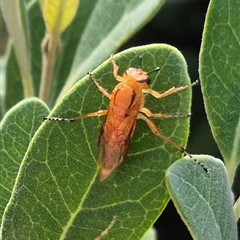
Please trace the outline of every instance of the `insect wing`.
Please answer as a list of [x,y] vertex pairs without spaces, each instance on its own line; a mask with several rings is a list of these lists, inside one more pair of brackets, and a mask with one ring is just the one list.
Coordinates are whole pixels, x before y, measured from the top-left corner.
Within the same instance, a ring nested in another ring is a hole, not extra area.
[[103,179],[109,176],[114,169],[125,159],[128,152],[129,147],[131,138],[133,134],[135,128],[137,116],[140,108],[142,104],[141,95],[139,96],[131,86],[124,84],[120,83],[113,91],[111,100],[109,106],[108,114],[100,132],[99,141],[99,160],[101,167],[100,179]]
[[126,158],[129,148],[131,138],[135,129],[136,119],[130,117],[122,119],[120,118],[113,118],[107,116],[106,120],[101,129],[99,137],[99,162],[101,166],[100,176],[100,180],[103,180],[109,176],[115,168],[119,166],[120,163]]

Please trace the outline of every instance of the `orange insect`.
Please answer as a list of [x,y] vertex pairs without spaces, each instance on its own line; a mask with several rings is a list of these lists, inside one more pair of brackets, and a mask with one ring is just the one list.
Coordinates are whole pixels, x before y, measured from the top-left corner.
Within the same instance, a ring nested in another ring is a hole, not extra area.
[[143,71],[140,67],[136,68],[130,68],[121,76],[118,75],[118,67],[112,56],[111,58],[113,69],[113,75],[116,80],[120,82],[114,89],[110,95],[103,87],[102,88],[89,71],[89,75],[99,89],[106,97],[110,99],[109,108],[106,110],[100,110],[100,111],[72,118],[44,117],[44,120],[67,121],[73,122],[85,118],[106,115],[106,118],[100,130],[98,148],[99,146],[99,163],[101,167],[100,174],[100,181],[107,179],[126,157],[129,149],[131,139],[135,129],[137,119],[141,119],[145,121],[155,135],[171,144],[171,145],[184,154],[189,156],[207,172],[210,171],[203,164],[189,154],[180,146],[161,134],[154,123],[148,118],[152,117],[159,118],[182,117],[187,117],[190,115],[170,115],[158,113],[153,113],[148,109],[144,107],[145,98],[144,97],[144,93],[148,93],[157,98],[162,98],[177,92],[193,86],[197,84],[197,82],[192,83],[192,84],[177,88],[173,87],[163,93],[159,93],[153,90],[148,88],[150,83],[149,74],[160,70],[160,67],[148,72]]

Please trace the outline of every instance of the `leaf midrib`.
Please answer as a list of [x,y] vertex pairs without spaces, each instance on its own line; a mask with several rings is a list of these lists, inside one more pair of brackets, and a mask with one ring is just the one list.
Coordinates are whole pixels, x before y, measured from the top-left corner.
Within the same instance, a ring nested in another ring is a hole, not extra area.
[[81,199],[80,203],[79,203],[78,207],[75,212],[72,212],[68,221],[64,227],[63,226],[63,230],[60,236],[59,240],[64,240],[66,238],[67,234],[73,223],[75,219],[78,215],[78,214],[83,208],[83,204],[91,190],[92,186],[96,180],[97,175],[98,177],[98,172],[96,171],[89,185]]

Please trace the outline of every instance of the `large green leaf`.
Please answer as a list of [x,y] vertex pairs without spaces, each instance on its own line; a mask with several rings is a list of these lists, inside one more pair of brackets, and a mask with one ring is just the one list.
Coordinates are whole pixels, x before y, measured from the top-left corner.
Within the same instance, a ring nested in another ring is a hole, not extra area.
[[18,171],[27,149],[30,142],[33,136],[38,128],[41,124],[41,116],[49,112],[45,105],[44,105],[38,100],[34,98],[29,98],[31,99],[24,100],[9,110],[3,119],[0,126],[0,139],[1,137],[0,146],[0,173],[1,177],[0,192],[0,214],[1,218],[6,205],[10,198],[17,175]]
[[[97,149],[98,134],[103,118],[87,118],[74,123],[60,122],[44,122],[34,137],[22,164],[13,195],[4,216],[2,235],[4,239],[70,239],[93,239],[98,236],[114,222],[105,239],[140,239],[161,213],[168,202],[169,198],[165,185],[165,171],[172,162],[182,156],[177,150],[154,135],[143,121],[138,121],[127,158],[112,177],[105,182],[100,182],[98,178]],[[174,86],[181,86],[189,84],[189,78],[187,73],[186,64],[182,56],[175,48],[165,45],[151,45],[143,47],[133,48],[114,56],[120,68],[119,72],[120,76],[129,67],[138,67],[140,55],[143,59],[142,68],[148,71],[160,66],[162,70],[151,74],[151,88],[162,92]],[[87,76],[77,83],[52,112],[50,116],[73,117],[107,108],[108,100],[99,91],[90,78]],[[159,112],[171,114],[189,114],[190,108],[191,88],[162,99],[156,99],[150,95],[146,96],[146,105],[154,112]],[[188,134],[189,122],[188,118],[174,118],[153,120],[164,135],[181,145],[185,147]],[[112,65],[109,59],[92,73],[104,88],[111,90],[117,83],[112,74]]]
[[237,230],[236,223],[233,212],[233,197],[228,180],[228,177],[224,166],[221,161],[210,156],[202,155],[195,155],[194,157],[203,163],[211,169],[211,173],[206,173],[203,171],[199,171],[199,166],[189,159],[182,159],[171,165],[166,174],[166,180],[168,189],[172,199],[180,215],[191,233],[193,238],[199,240],[210,240],[214,239],[229,240],[237,240]]
[[212,0],[209,6],[204,30],[202,47],[200,55],[200,76],[202,83],[202,88],[205,105],[208,118],[214,137],[219,147],[224,158],[224,159],[231,184],[237,167],[240,162],[240,106],[240,70],[239,66],[240,60],[240,16],[239,12],[240,6],[240,1],[232,0],[227,1],[223,0]]

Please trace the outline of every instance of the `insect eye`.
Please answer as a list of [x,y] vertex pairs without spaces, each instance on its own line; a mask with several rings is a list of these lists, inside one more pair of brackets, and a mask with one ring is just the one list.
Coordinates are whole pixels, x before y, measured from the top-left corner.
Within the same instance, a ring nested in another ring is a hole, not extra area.
[[147,83],[149,86],[150,82],[150,78],[147,78],[145,79],[137,81],[140,83]]
[[145,80],[148,85],[150,85],[150,78],[149,77]]

